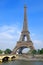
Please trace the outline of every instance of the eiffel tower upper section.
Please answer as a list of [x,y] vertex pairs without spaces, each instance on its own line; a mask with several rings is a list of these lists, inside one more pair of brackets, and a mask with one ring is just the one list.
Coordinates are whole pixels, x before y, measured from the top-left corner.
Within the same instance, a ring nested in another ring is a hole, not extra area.
[[27,9],[26,4],[24,7],[24,17],[23,28],[21,34],[19,41],[26,41],[24,40],[26,36],[27,40],[27,41],[31,41],[30,38],[30,34],[29,36],[30,32],[29,33],[28,28],[27,17],[27,11],[26,13]]
[[24,9],[24,18],[23,27],[22,32],[29,32],[28,29],[27,17],[27,8],[25,4]]

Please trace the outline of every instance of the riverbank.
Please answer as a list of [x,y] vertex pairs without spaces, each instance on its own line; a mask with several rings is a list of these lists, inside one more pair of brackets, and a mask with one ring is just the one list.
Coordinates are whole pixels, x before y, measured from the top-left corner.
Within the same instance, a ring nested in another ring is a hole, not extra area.
[[42,59],[38,58],[40,59],[34,58],[27,58],[29,59],[25,58],[18,58],[20,59],[15,59],[18,60],[29,61],[43,61],[43,59]]
[[33,55],[35,56],[31,55],[18,55],[18,58],[15,60],[19,60],[28,61],[43,61],[43,55]]

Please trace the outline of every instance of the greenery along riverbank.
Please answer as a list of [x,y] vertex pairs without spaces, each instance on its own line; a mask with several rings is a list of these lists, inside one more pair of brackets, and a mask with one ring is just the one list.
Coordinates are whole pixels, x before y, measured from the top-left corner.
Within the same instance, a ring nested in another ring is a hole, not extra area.
[[[34,50],[30,53],[32,54],[43,54],[43,47],[42,49]],[[0,50],[0,54],[11,54],[12,50],[10,49],[5,49],[7,50],[2,51],[4,50]],[[29,54],[29,51],[26,53]]]
[[4,50],[0,50],[0,54],[10,54],[12,51],[9,49],[5,49],[7,50],[2,51]]

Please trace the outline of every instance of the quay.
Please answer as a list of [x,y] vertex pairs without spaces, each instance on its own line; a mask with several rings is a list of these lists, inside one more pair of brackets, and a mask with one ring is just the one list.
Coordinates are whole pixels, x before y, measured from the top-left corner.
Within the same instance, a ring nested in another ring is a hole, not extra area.
[[31,54],[29,55],[18,55],[18,60],[29,61],[42,61],[43,63],[43,54],[39,54],[35,55],[36,54],[32,55]]

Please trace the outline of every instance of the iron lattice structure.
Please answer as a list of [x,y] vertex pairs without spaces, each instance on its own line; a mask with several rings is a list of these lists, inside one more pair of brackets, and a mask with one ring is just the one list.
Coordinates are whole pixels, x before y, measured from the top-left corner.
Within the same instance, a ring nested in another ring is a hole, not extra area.
[[[14,48],[12,54],[13,52],[13,54],[17,52],[18,48],[19,50],[18,52],[19,54],[22,53],[22,50],[25,48],[30,48],[32,51],[34,48],[33,43],[30,38],[30,32],[28,30],[27,18],[27,14],[26,10],[27,8],[25,4],[24,9],[24,18],[23,27],[19,41],[17,43],[16,47]],[[25,38],[26,38],[26,39],[25,40]]]

